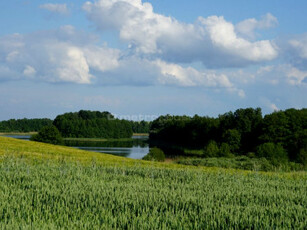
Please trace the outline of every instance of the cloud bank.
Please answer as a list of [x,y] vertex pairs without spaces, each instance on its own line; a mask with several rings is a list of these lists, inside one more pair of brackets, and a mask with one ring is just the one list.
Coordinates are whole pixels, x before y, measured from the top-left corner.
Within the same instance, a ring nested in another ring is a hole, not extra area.
[[206,71],[199,71],[191,67],[183,67],[177,64],[167,62],[158,58],[153,59],[149,59],[135,55],[125,55],[125,53],[118,49],[109,48],[104,44],[99,44],[97,37],[77,30],[71,26],[64,26],[57,30],[38,32],[25,35],[17,34],[5,36],[0,39],[0,78],[2,81],[15,80],[29,80],[55,83],[62,82],[68,82],[80,84],[119,85],[170,85],[186,87],[192,87],[197,86],[206,87],[225,88],[232,92],[239,92],[230,81],[226,75],[222,74],[217,74],[214,70]]
[[[141,86],[160,85],[222,89],[244,98],[246,93],[240,87],[256,81],[255,77],[267,76],[268,82],[277,84],[281,81],[274,75],[281,74],[289,85],[306,85],[307,47],[307,35],[302,35],[280,42],[269,40],[257,40],[257,31],[272,28],[278,24],[277,19],[269,13],[258,19],[253,18],[247,19],[235,25],[221,16],[198,17],[194,24],[181,22],[174,18],[155,13],[151,4],[137,0],[99,0],[86,2],[82,7],[88,18],[97,28],[99,34],[109,30],[117,32],[122,42],[127,44],[127,49],[110,48],[107,44],[100,43],[100,36],[76,30],[73,26],[68,25],[54,30],[36,32],[28,34],[14,34],[0,37],[0,81],[21,80],[38,81],[56,83],[96,84],[100,86],[119,85]],[[252,65],[258,66],[279,59],[288,59],[286,64],[263,67],[256,73],[246,73],[235,68],[245,68]],[[63,14],[68,12],[66,4],[44,4],[39,7],[53,12]],[[193,67],[196,63],[203,63],[201,68]]]
[[[194,24],[188,24],[180,22],[176,19],[155,13],[150,3],[144,3],[140,0],[101,0],[93,2],[86,2],[83,7],[88,17],[96,26],[100,31],[111,30],[118,31],[121,40],[127,42],[133,51],[146,55],[154,55],[167,61],[180,62],[188,62],[200,61],[206,66],[210,68],[219,67],[231,67],[244,66],[255,63],[272,60],[276,58],[278,54],[277,50],[274,46],[272,41],[264,40],[252,42],[239,36],[236,32],[235,26],[222,17],[212,16],[207,18],[199,17]],[[242,32],[244,28],[249,28],[249,32],[256,28],[260,29],[267,28],[275,23],[275,19],[272,15],[268,14],[260,21],[253,24],[245,22],[240,27]]]

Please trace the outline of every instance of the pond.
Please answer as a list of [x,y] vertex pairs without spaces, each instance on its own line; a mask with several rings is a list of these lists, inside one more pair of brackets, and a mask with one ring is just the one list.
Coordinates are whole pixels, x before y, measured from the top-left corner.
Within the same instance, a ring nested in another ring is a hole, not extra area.
[[[149,150],[148,137],[146,136],[133,136],[130,140],[126,140],[122,141],[121,140],[101,141],[89,141],[69,140],[65,140],[65,145],[71,147],[84,150],[109,154],[135,159],[141,159],[148,154]],[[31,136],[21,135],[5,135],[6,137],[10,137],[25,140],[29,140]]]

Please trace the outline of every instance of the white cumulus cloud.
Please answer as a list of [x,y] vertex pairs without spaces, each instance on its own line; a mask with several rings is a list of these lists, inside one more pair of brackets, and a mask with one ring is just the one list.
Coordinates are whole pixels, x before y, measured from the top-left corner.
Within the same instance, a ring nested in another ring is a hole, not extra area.
[[39,81],[55,83],[58,82],[67,82],[81,84],[112,85],[167,85],[183,87],[199,87],[225,89],[230,92],[236,92],[239,96],[243,95],[242,91],[236,88],[225,74],[219,74],[212,70],[200,71],[192,67],[184,67],[175,63],[165,61],[159,58],[152,58],[142,57],[138,55],[131,55],[117,49],[110,48],[105,44],[99,44],[95,36],[83,34],[83,32],[77,31],[71,26],[64,26],[56,30],[39,32],[23,35],[17,34],[0,37],[0,79],[5,80],[10,80],[27,79],[33,81]]
[[[76,31],[70,26],[65,26],[57,30],[51,31],[46,31],[23,35],[16,34],[0,37],[0,78],[9,80],[21,78],[23,75],[29,78],[49,82],[70,82],[84,84],[89,84],[94,77],[90,72],[90,66],[96,67],[100,62],[100,68],[105,65],[105,70],[113,67],[108,67],[114,58],[117,59],[109,49],[95,45],[95,40],[90,36],[85,37],[85,35]],[[91,54],[100,52],[96,59]],[[105,55],[104,59],[101,57]]]
[[242,38],[238,37],[235,31],[233,24],[228,22],[222,17],[213,16],[206,19],[200,18],[201,22],[206,26],[209,32],[211,40],[214,45],[222,49],[227,53],[228,52],[234,54],[234,56],[240,57],[246,60],[254,61],[255,62],[267,60],[271,60],[277,57],[277,52],[272,45],[270,41],[265,40],[265,41],[250,42]]
[[[228,22],[222,17],[213,16],[206,18],[201,17],[193,24],[188,24],[180,22],[174,18],[155,13],[151,4],[140,0],[99,0],[94,2],[89,1],[84,4],[83,8],[86,12],[88,17],[101,31],[112,30],[118,31],[122,41],[127,42],[133,51],[139,54],[158,57],[166,61],[175,62],[188,62],[201,61],[206,67],[229,67],[244,66],[249,64],[272,60],[277,57],[278,53],[272,42],[268,40],[264,40],[251,42],[239,36],[236,32],[235,27],[232,23]],[[267,19],[262,22],[262,27],[269,27],[264,23],[271,20]],[[269,18],[270,14],[265,17]]]

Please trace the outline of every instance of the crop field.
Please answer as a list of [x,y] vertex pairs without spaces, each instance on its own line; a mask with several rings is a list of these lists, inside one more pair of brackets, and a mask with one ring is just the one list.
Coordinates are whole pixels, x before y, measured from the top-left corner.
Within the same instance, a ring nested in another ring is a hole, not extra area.
[[307,223],[307,172],[283,173],[264,173],[247,171],[177,165],[173,164],[147,162],[72,149],[65,147],[55,146],[0,137],[0,229],[306,229]]

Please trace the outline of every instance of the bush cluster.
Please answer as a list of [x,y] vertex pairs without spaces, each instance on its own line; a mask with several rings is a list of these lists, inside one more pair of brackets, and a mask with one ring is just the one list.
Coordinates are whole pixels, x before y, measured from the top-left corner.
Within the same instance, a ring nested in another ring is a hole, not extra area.
[[165,155],[163,151],[161,149],[154,147],[155,148],[151,148],[149,153],[144,157],[143,156],[143,160],[152,161],[157,161],[161,162],[165,161]]
[[38,134],[32,136],[30,140],[39,142],[50,143],[50,144],[59,145],[63,144],[63,140],[61,134],[57,128],[55,126],[51,125],[50,126],[46,126],[41,129],[38,133]]

